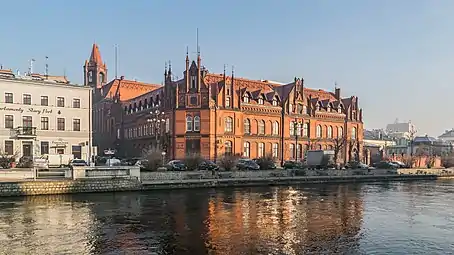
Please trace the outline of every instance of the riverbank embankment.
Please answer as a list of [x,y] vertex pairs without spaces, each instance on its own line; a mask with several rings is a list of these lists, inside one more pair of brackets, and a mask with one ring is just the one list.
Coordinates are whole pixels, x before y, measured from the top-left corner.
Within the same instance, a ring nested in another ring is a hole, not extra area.
[[[43,180],[3,180],[0,184],[0,196],[16,196],[85,193],[104,192],[138,191],[151,190],[176,189],[207,188],[239,187],[250,186],[265,186],[307,184],[350,183],[367,182],[409,181],[436,180],[438,175],[430,174],[405,174],[391,173],[387,170],[370,172],[371,171],[319,170],[296,170],[242,171],[213,173],[209,171],[181,172],[143,172],[138,176],[134,176],[134,171],[105,170],[101,169],[94,170],[90,172],[85,171],[86,175],[70,178],[53,180],[49,179]],[[105,173],[116,174],[111,176]]]

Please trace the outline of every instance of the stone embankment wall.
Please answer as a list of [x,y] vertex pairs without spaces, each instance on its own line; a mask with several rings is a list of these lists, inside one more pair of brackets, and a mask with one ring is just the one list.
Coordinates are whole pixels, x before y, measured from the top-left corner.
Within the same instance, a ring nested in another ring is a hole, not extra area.
[[142,185],[138,180],[133,178],[129,179],[121,178],[113,178],[111,179],[78,180],[59,180],[39,181],[5,182],[0,182],[0,196],[16,196],[35,195],[58,194],[78,193],[97,192],[103,192],[126,191],[137,190],[141,189]]
[[454,175],[454,169],[452,168],[445,169],[443,168],[429,168],[431,169],[423,168],[412,168],[410,169],[398,169],[398,173],[401,174],[406,174],[419,175],[424,174],[441,176],[452,175]]

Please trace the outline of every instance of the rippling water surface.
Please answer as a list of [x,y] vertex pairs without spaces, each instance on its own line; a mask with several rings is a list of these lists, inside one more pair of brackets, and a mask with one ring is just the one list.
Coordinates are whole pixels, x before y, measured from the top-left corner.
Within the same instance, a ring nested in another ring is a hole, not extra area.
[[212,189],[158,191],[139,193],[118,193],[86,194],[66,196],[45,196],[2,199],[0,203],[0,254],[226,254],[230,255],[241,254],[454,254],[454,181],[428,182],[274,187],[226,189]]

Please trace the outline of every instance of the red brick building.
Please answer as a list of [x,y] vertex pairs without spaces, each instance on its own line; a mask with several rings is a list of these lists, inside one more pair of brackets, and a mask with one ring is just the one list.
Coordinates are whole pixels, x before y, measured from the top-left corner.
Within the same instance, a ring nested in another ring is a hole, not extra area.
[[[210,73],[202,64],[200,53],[196,60],[191,62],[187,54],[183,79],[174,80],[171,65],[166,69],[164,75],[165,81],[163,86],[119,79],[104,83],[107,72],[106,65],[102,63],[98,48],[94,45],[90,59],[85,66],[86,82],[97,88],[97,99],[94,109],[94,142],[102,149],[115,149],[120,156],[141,156],[142,152],[152,148],[166,151],[168,158],[183,158],[190,153],[200,153],[203,157],[215,160],[225,154],[240,154],[245,157],[254,158],[270,154],[280,161],[296,158],[301,159],[305,151],[311,149],[333,149],[339,152],[339,159],[348,160],[361,157],[363,133],[362,111],[359,107],[357,97],[353,96],[342,98],[340,88],[335,88],[334,92],[306,88],[303,79],[297,78],[285,85],[265,80],[252,80],[234,77],[233,70],[230,76]],[[95,77],[90,79],[90,70]]]

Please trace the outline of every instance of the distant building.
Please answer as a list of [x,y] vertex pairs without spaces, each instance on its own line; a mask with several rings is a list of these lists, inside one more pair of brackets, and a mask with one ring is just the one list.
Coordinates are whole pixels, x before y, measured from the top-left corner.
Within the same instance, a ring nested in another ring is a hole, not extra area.
[[382,160],[385,155],[388,148],[396,145],[394,138],[388,135],[385,130],[381,129],[374,129],[372,130],[364,130],[364,148],[369,152],[370,158],[369,163],[373,163]]
[[449,143],[454,144],[454,128],[450,130],[446,130],[443,134],[438,137],[438,138],[443,140],[447,142],[451,142]]
[[409,121],[410,122],[399,122],[397,119],[395,122],[386,126],[386,133],[391,137],[413,139],[417,132],[416,126]]

